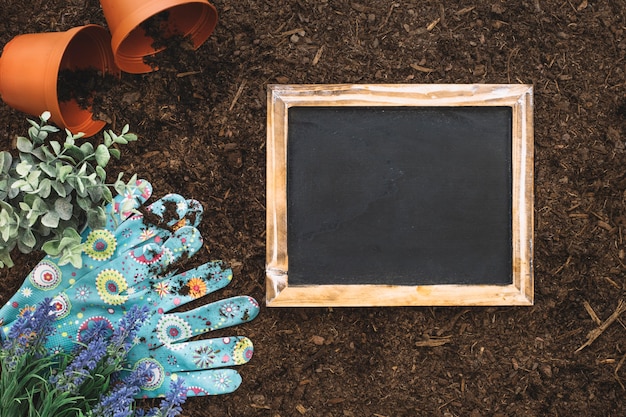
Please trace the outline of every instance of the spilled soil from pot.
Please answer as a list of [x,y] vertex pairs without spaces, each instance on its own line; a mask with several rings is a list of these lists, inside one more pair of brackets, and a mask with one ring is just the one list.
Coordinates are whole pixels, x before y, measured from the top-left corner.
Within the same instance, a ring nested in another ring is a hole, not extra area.
[[108,123],[112,122],[107,116],[102,107],[105,98],[111,90],[117,88],[120,81],[119,77],[111,74],[105,74],[95,69],[88,68],[86,69],[63,69],[59,71],[59,77],[57,83],[57,95],[60,102],[76,101],[79,106],[84,109],[89,109],[93,114],[94,120],[102,120]]
[[[103,92],[99,111],[115,132],[128,123],[140,139],[122,148],[122,159],[113,163],[112,172],[135,173],[153,183],[155,198],[173,191],[202,202],[205,214],[199,227],[206,244],[191,263],[222,259],[234,269],[233,283],[202,302],[246,294],[264,301],[265,228],[266,86],[273,83],[526,83],[535,85],[535,305],[531,307],[423,308],[265,308],[252,323],[220,331],[211,336],[246,335],[255,343],[255,357],[240,369],[244,384],[232,395],[188,399],[183,416],[578,416],[622,416],[626,414],[626,317],[611,323],[590,346],[575,354],[600,321],[607,319],[626,296],[626,174],[626,65],[626,4],[618,1],[416,2],[389,0],[355,1],[244,1],[214,2],[221,19],[214,33],[198,50],[179,46],[154,57],[160,70],[142,75],[125,74]],[[21,33],[68,29],[86,22],[106,25],[97,1],[45,2],[28,0],[0,2],[0,46]],[[8,300],[38,260],[32,256],[17,256],[15,268],[0,271],[0,302]],[[16,135],[26,133],[25,115],[2,104],[0,108],[0,148],[10,149]]]

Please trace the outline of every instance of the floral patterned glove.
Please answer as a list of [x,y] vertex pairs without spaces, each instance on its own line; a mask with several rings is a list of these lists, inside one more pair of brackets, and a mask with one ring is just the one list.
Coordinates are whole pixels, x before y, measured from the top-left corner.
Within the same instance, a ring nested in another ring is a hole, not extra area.
[[[27,309],[33,309],[35,305],[45,298],[51,296],[51,290],[55,293],[64,293],[70,286],[74,286],[87,274],[121,256],[125,252],[138,246],[160,241],[171,235],[170,228],[186,224],[197,225],[201,216],[202,208],[196,200],[186,200],[180,195],[168,195],[147,207],[146,213],[152,213],[169,227],[152,226],[145,222],[143,214],[133,215],[134,211],[151,196],[152,188],[148,182],[139,180],[127,195],[118,196],[106,207],[107,221],[105,229],[85,230],[82,235],[83,240],[82,267],[76,268],[70,264],[59,266],[58,259],[47,256],[34,268],[15,295],[0,310],[0,324],[8,325]],[[163,217],[167,214],[167,221]]]
[[69,351],[81,340],[81,335],[97,325],[110,328],[133,306],[149,306],[149,319],[136,338],[138,343],[129,353],[128,359],[134,367],[149,361],[153,376],[140,393],[140,397],[157,397],[166,393],[169,382],[183,375],[189,388],[188,396],[228,393],[235,390],[242,380],[235,370],[220,368],[246,363],[252,357],[252,343],[246,337],[230,337],[188,342],[189,337],[252,320],[258,313],[258,303],[250,297],[237,297],[206,305],[184,313],[166,313],[195,299],[224,287],[232,278],[232,272],[217,262],[211,262],[184,273],[169,272],[182,257],[192,257],[202,245],[202,239],[196,228],[185,224],[198,224],[202,212],[200,203],[175,195],[169,195],[150,206],[151,213],[157,214],[155,226],[141,216],[132,216],[113,229],[112,224],[102,231],[98,230],[87,234],[84,264],[81,270],[63,269],[47,258],[35,267],[18,293],[0,311],[6,325],[1,331],[8,332],[11,321],[45,297],[52,297],[57,312],[56,333],[48,339],[47,346],[52,352]]
[[140,329],[138,335],[139,343],[130,350],[128,359],[136,365],[151,365],[153,377],[142,389],[141,396],[148,397],[164,396],[172,380],[182,376],[188,389],[187,396],[214,395],[229,393],[237,389],[242,381],[237,371],[223,368],[247,363],[253,355],[253,344],[248,338],[239,336],[187,341],[192,337],[250,321],[258,315],[259,305],[252,297],[240,296],[222,300],[201,306],[189,311],[170,313],[175,309],[205,295],[221,289],[230,283],[232,276],[231,269],[223,269],[220,261],[207,263],[195,269],[158,281],[145,291],[138,291],[131,295],[128,304],[143,301],[148,303],[150,310],[148,321]]

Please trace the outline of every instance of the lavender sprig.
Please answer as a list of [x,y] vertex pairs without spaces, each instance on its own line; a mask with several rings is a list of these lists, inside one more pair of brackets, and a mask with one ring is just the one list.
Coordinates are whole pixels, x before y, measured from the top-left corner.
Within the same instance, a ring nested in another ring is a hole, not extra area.
[[[147,306],[139,307],[134,305],[120,320],[118,325],[110,336],[106,327],[99,328],[94,326],[91,333],[85,335],[86,340],[92,339],[96,340],[101,339],[106,340],[105,353],[102,360],[98,362],[96,367],[90,371],[91,378],[84,381],[79,390],[80,394],[84,396],[87,404],[86,411],[95,406],[104,399],[103,394],[108,392],[113,395],[116,406],[121,407],[118,411],[119,416],[125,415],[122,411],[126,404],[132,404],[134,395],[138,394],[141,386],[145,384],[151,374],[151,369],[147,370],[141,369],[131,373],[127,380],[119,381],[121,371],[126,371],[127,366],[126,359],[127,354],[135,343],[136,334],[147,317],[149,311]],[[121,400],[122,397],[129,400]],[[104,415],[114,415],[112,414],[100,414]],[[109,391],[110,386],[114,387]]]
[[29,400],[33,397],[39,396],[44,390],[41,386],[42,379],[41,374],[46,374],[56,363],[56,357],[45,356],[45,343],[49,334],[53,332],[54,310],[50,303],[52,299],[46,298],[32,310],[26,310],[23,315],[19,317],[7,333],[7,338],[0,347],[0,417],[10,417],[26,415],[30,405]]
[[[98,320],[89,326],[81,335],[82,341],[84,345],[91,343],[95,339],[100,338],[98,339],[106,338],[109,332],[109,328],[107,322],[103,320]],[[80,350],[83,345],[77,343],[76,350]]]
[[155,407],[149,410],[147,413],[143,410],[137,410],[135,416],[138,417],[177,417],[182,411],[182,405],[186,400],[187,389],[184,385],[184,378],[178,378],[170,382],[170,390],[166,396],[161,402],[159,408]]
[[15,322],[8,331],[7,338],[2,344],[3,356],[6,361],[6,365],[9,371],[13,370],[19,358],[27,353],[32,353],[36,358],[40,358],[45,352],[45,345],[48,336],[54,332],[53,323],[56,318],[55,311],[50,298],[45,298],[32,310],[26,310]]
[[113,332],[111,338],[108,352],[110,356],[110,364],[114,361],[125,358],[126,354],[134,346],[136,336],[143,322],[148,318],[149,309],[147,305],[140,306],[134,305],[120,320],[118,327]]
[[88,377],[89,378],[99,363],[105,356],[107,352],[107,341],[101,338],[94,338],[89,344],[85,345],[84,349],[77,354],[60,376],[54,375],[49,378],[50,382],[74,394],[78,394],[80,388]]
[[141,390],[141,386],[145,384],[152,375],[154,364],[145,364],[138,367],[129,374],[123,381],[113,388],[111,392],[107,395],[102,396],[99,403],[94,407],[88,415],[90,417],[128,417],[132,416],[134,411],[132,407],[134,402],[134,398]]
[[184,385],[184,381],[181,377],[176,380],[171,382],[170,389],[165,398],[160,405],[161,410],[159,416],[162,417],[176,417],[182,410],[182,405],[186,400],[186,389]]
[[120,320],[117,329],[115,329],[111,338],[111,343],[118,345],[125,345],[125,347],[131,347],[134,339],[142,324],[148,317],[149,309],[147,305],[138,306],[134,305]]

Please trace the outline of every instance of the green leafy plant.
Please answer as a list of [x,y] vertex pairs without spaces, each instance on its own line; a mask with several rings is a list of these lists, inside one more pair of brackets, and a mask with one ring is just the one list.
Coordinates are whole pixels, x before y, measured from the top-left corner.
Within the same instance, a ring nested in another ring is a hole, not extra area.
[[50,112],[43,112],[38,122],[29,119],[28,137],[18,137],[16,145],[18,153],[16,157],[7,151],[0,152],[0,267],[10,267],[14,265],[9,253],[15,248],[24,253],[41,249],[53,257],[60,257],[59,265],[70,263],[80,268],[82,247],[79,231],[86,226],[94,229],[104,227],[106,220],[104,206],[112,200],[111,187],[119,194],[124,194],[135,180],[134,175],[128,183],[123,182],[121,172],[113,184],[106,184],[107,174],[105,168],[112,157],[119,159],[120,151],[115,146],[137,140],[137,136],[129,131],[128,125],[124,126],[120,136],[111,131],[104,131],[104,141],[96,146],[87,140],[78,145],[83,133],[73,134],[66,129],[66,137],[63,143],[49,137],[60,130],[49,123]]

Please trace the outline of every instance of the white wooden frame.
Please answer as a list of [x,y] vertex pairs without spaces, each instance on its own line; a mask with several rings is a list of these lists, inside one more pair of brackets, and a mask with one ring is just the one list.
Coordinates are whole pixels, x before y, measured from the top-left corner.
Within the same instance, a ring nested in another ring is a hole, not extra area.
[[[269,307],[302,306],[424,306],[532,305],[534,300],[533,257],[533,180],[534,176],[533,157],[533,89],[531,85],[515,84],[473,84],[417,84],[357,85],[340,84],[336,85],[268,85],[267,126],[266,302]],[[394,285],[289,285],[287,242],[287,160],[288,112],[291,106],[414,106],[418,107],[457,106],[510,106],[512,110],[512,285],[420,285],[416,286]]]

